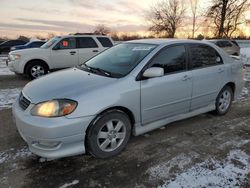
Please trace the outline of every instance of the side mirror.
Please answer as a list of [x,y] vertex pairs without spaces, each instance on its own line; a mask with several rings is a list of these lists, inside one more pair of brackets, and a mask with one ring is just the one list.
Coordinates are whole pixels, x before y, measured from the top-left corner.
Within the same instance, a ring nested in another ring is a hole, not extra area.
[[164,75],[164,69],[159,67],[153,67],[146,69],[147,70],[143,73],[143,77],[148,78],[160,77]]

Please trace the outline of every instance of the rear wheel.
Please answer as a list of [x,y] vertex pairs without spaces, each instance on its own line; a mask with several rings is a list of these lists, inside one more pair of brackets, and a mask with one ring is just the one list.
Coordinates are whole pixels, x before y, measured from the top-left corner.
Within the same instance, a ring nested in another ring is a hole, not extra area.
[[115,155],[122,151],[125,147],[130,137],[131,131],[131,123],[129,117],[124,113],[120,111],[114,110],[109,112],[108,112],[101,116],[100,116],[98,120],[93,123],[87,132],[86,143],[88,152],[90,152],[94,157],[101,158],[107,158]]
[[35,61],[31,63],[27,66],[26,70],[26,74],[32,79],[35,79],[40,77],[48,73],[48,69],[47,67],[44,63],[37,61]]
[[231,106],[233,98],[233,92],[231,87],[229,86],[225,86],[220,92],[218,96],[217,95],[216,103],[216,107],[215,114],[220,115],[225,115],[229,110]]

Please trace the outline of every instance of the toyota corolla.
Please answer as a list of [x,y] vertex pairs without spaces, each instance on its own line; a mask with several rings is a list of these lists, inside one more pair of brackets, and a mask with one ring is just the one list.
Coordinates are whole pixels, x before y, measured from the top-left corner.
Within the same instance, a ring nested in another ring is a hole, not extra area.
[[131,135],[139,135],[164,126],[168,123],[211,111],[218,115],[223,115],[228,112],[233,101],[240,93],[244,84],[243,79],[243,65],[239,60],[233,59],[222,50],[214,45],[204,41],[151,39],[153,40],[141,40],[126,42],[115,46],[94,57],[82,65],[75,68],[61,71],[42,77],[26,85],[17,100],[13,105],[13,112],[17,128],[21,136],[27,143],[31,152],[41,157],[52,159],[87,153],[99,158],[106,158],[117,154],[123,150],[128,142]]

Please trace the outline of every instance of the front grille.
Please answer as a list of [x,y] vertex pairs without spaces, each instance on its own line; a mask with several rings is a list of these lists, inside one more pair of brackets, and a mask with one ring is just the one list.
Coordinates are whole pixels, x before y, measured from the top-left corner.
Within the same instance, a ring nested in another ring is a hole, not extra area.
[[31,102],[25,97],[24,96],[21,92],[19,99],[19,104],[22,109],[25,110],[27,109]]

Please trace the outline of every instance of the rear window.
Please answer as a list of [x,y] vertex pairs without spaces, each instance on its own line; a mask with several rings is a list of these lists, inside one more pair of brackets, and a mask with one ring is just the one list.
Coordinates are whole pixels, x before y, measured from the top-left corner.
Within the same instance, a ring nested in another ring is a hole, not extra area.
[[105,37],[97,37],[98,41],[102,44],[103,47],[112,47],[113,45],[109,38]]

